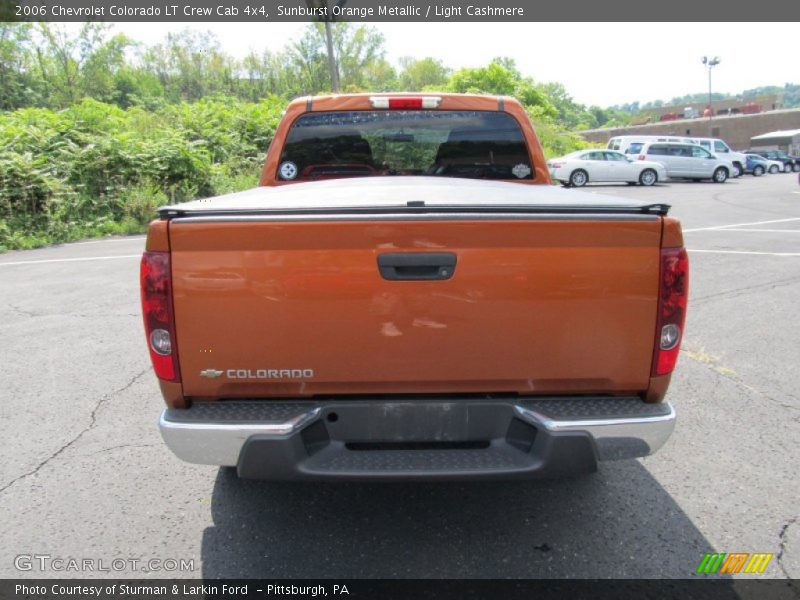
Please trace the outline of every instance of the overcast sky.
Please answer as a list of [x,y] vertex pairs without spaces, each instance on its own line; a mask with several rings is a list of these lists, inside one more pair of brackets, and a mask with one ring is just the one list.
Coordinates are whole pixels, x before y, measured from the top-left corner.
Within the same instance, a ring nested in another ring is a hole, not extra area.
[[[557,81],[563,83],[573,98],[582,103],[604,106],[635,101],[665,100],[688,93],[708,91],[707,71],[700,61],[704,54],[719,56],[722,63],[714,68],[712,83],[714,91],[733,93],[758,86],[800,83],[796,23],[472,23],[377,23],[372,25],[384,33],[388,59],[395,64],[400,56],[437,57],[452,67],[484,65],[496,55],[515,58],[521,71],[539,81]],[[113,29],[148,44],[158,43],[168,32],[188,28],[214,31],[228,53],[240,58],[250,50],[279,49],[298,36],[305,24],[197,23],[115,23]]]

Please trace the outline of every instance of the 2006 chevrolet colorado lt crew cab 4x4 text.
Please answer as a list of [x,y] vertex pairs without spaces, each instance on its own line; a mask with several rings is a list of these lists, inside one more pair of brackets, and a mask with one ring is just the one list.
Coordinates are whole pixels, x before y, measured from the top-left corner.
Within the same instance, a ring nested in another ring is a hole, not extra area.
[[645,456],[662,446],[674,427],[675,412],[664,398],[682,338],[688,291],[688,263],[679,222],[667,216],[668,206],[554,188],[534,128],[520,103],[509,97],[450,94],[364,94],[303,98],[290,103],[268,151],[259,188],[163,208],[150,227],[141,267],[143,313],[149,352],[167,407],[159,420],[162,437],[177,456],[191,462],[236,467],[241,477],[272,479],[460,479],[547,476],[591,472],[600,460]]

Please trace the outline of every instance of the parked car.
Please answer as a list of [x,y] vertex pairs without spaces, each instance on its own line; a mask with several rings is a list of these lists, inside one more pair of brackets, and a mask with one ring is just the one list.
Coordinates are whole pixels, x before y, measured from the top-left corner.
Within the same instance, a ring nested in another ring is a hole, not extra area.
[[699,145],[721,159],[732,163],[734,169],[730,172],[730,176],[738,178],[744,171],[744,154],[732,150],[723,140],[716,138],[698,138],[682,136],[658,135],[634,135],[612,137],[607,144],[607,149],[617,150],[630,155],[638,155],[643,145],[648,142],[689,143]]
[[567,186],[580,187],[590,182],[626,182],[630,184],[638,183],[644,186],[650,186],[667,178],[666,170],[662,164],[649,161],[636,161],[626,156],[621,152],[606,150],[582,150],[548,161],[547,165],[552,179],[556,180]]
[[637,157],[645,143],[650,142],[685,142],[685,138],[674,136],[638,135],[625,135],[612,138],[608,141],[606,148],[610,150],[614,150],[633,157]]
[[800,158],[791,156],[784,151],[774,150],[746,150],[745,154],[756,154],[773,161],[780,161],[782,164],[782,170],[785,172],[800,171]]
[[775,174],[784,171],[784,165],[781,161],[769,159],[758,153],[754,153],[749,155],[761,159],[767,164],[767,172],[771,174]]
[[744,171],[745,154],[732,150],[728,144],[721,139],[717,138],[702,138],[688,137],[681,141],[697,144],[715,155],[719,158],[731,162],[737,171],[734,176],[739,177]]
[[716,183],[724,183],[735,171],[735,167],[730,161],[721,159],[696,144],[684,143],[649,142],[644,144],[638,156],[639,161],[651,161],[663,164],[666,169],[668,178],[705,179],[710,179]]
[[745,172],[757,176],[762,176],[768,171],[769,166],[766,160],[758,155],[752,154],[747,154],[746,157]]

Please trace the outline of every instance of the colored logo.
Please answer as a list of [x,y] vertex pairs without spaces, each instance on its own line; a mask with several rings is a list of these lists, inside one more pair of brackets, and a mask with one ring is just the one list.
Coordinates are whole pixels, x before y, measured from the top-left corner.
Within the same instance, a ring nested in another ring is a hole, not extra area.
[[764,572],[773,557],[773,553],[706,553],[695,571],[699,574],[736,574],[740,573],[753,574],[759,574]]

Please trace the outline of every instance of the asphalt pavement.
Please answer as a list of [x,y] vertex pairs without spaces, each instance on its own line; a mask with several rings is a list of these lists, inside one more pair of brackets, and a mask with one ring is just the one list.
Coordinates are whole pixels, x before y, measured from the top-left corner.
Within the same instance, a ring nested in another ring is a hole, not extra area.
[[[162,402],[146,351],[139,307],[138,264],[144,237],[113,238],[0,255],[0,423],[0,520],[3,524],[0,577],[438,577],[691,577],[706,551],[775,553],[763,577],[800,577],[800,390],[800,328],[797,317],[800,294],[800,188],[795,174],[745,177],[723,184],[678,182],[649,188],[607,185],[586,188],[577,194],[605,193],[669,203],[685,227],[692,269],[690,309],[685,342],[668,397],[680,414],[675,432],[665,447],[649,458],[601,464],[598,474],[575,479],[504,483],[288,484],[238,480],[232,470],[185,464],[174,457],[162,443],[156,425]],[[91,560],[94,571],[54,570],[51,560]],[[187,561],[175,571],[142,570],[149,559]]]

